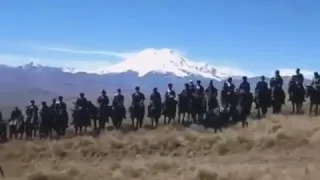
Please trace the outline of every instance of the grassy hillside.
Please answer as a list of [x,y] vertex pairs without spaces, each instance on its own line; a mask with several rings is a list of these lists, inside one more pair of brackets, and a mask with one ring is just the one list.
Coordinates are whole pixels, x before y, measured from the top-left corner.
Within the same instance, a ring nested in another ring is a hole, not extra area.
[[271,116],[261,121],[252,121],[248,129],[243,129],[239,126],[231,128],[219,134],[214,134],[210,131],[197,131],[177,126],[162,126],[155,130],[142,130],[126,134],[116,131],[109,132],[96,139],[89,136],[77,137],[56,141],[38,141],[26,142],[16,141],[0,145],[0,161],[8,180],[18,180],[22,179],[35,180],[43,180],[47,179],[58,180],[86,180],[101,179],[120,180],[135,179],[148,180],[153,179],[166,180],[170,179],[189,180],[279,180],[287,179],[294,180],[308,179],[313,180],[319,180],[320,157],[319,153],[320,143],[320,119],[303,116]]

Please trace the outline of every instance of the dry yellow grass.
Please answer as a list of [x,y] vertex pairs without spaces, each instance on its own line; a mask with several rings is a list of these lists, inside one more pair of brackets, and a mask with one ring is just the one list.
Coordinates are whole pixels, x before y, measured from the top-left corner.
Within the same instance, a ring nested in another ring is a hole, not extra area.
[[96,139],[89,137],[76,137],[55,142],[43,141],[14,141],[0,146],[0,161],[6,175],[6,179],[51,180],[98,180],[102,179],[119,180],[168,180],[173,179],[192,180],[292,180],[313,179],[318,180],[320,176],[320,118],[311,118],[304,116],[271,116],[266,120],[251,122],[249,129],[243,129],[239,126],[231,128],[217,135],[210,132],[199,132],[176,126],[162,126],[153,131],[142,130],[123,135],[119,132],[109,132]]

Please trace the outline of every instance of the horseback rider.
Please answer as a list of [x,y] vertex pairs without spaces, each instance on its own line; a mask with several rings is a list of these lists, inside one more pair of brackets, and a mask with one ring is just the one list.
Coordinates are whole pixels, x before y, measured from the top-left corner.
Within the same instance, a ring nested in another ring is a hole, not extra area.
[[228,103],[230,103],[231,99],[230,99],[233,94],[235,91],[235,86],[232,82],[232,78],[230,76],[225,83],[224,81],[224,83],[222,91],[222,97],[221,95],[223,106],[227,107]]
[[247,77],[245,76],[243,76],[242,79],[243,80],[240,84],[238,89],[240,89],[244,91],[244,92],[248,94],[249,92],[250,94],[251,87],[250,89],[250,84],[247,80]]
[[56,104],[55,108],[56,106],[56,111],[62,113],[66,113],[67,115],[67,106],[65,102],[64,103],[63,98],[64,97],[60,96],[58,98],[58,102],[57,100]]
[[217,96],[218,92],[217,87],[216,89],[213,83],[213,80],[210,80],[210,82],[206,90],[204,91],[207,93],[209,93],[215,96]]
[[32,117],[34,121],[37,121],[38,119],[38,110],[39,110],[37,106],[36,107],[35,102],[36,101],[32,100],[30,101],[31,105],[27,106],[26,113],[27,116],[29,121],[31,120]]
[[270,83],[269,84],[270,88],[273,88],[277,86],[282,88],[283,84],[283,80],[281,76],[280,75],[280,71],[278,70],[275,71],[275,76],[270,79]]
[[139,107],[144,106],[145,97],[143,93],[140,92],[140,87],[138,86],[136,86],[135,89],[136,92],[132,94],[132,106],[135,107]]
[[68,115],[67,106],[65,102],[63,100],[63,96],[59,96],[58,99],[57,103],[56,101],[55,109],[58,114],[58,115],[62,116],[63,119],[61,120],[65,121],[64,123],[67,129],[68,125],[68,121],[69,119]]
[[280,75],[280,71],[278,70],[275,71],[275,76],[270,79],[270,83],[269,84],[271,91],[271,97],[275,96],[273,95],[275,87],[276,88],[281,88],[281,90],[283,90],[282,88],[283,84],[283,80],[281,76]]
[[208,108],[211,110],[216,108],[217,106],[218,108],[218,103],[217,98],[218,92],[217,88],[214,87],[213,80],[210,80],[210,81],[209,85],[205,91],[208,97]]
[[124,119],[126,119],[125,110],[124,101],[124,97],[121,93],[121,89],[119,89],[121,88],[117,89],[117,93],[114,97],[112,103],[112,105],[114,109],[119,108],[123,109],[122,110],[123,116],[124,114]]
[[[291,82],[292,80],[291,84],[292,83],[291,85],[294,85],[295,88],[302,88],[302,93],[305,93],[305,90],[303,85],[304,81],[304,77],[302,73],[300,73],[300,68],[297,68],[296,71],[296,75],[293,76]],[[292,92],[291,88],[290,91]]]
[[57,102],[55,98],[52,99],[52,104],[50,106],[51,111],[55,114],[56,112],[56,108]]
[[197,80],[196,93],[201,97],[205,96],[204,95],[204,88],[201,84],[201,81],[199,80]]
[[100,106],[100,110],[101,108],[105,108],[108,107],[109,103],[109,99],[107,95],[106,96],[106,92],[107,91],[103,90],[102,89],[101,96],[99,96],[97,101]]
[[153,91],[150,97],[150,102],[155,104],[156,105],[160,105],[161,107],[162,97],[161,99],[161,94],[159,93],[157,88],[155,88],[157,87],[153,88]]
[[313,86],[316,91],[320,92],[320,76],[317,71],[316,73],[315,71],[314,75],[311,85],[312,86]]
[[76,101],[75,105],[81,109],[83,110],[87,110],[88,106],[88,101],[85,97],[85,94],[84,93],[80,93],[80,96]]
[[190,80],[189,84],[189,88],[192,93],[196,91],[196,87],[193,82],[193,80]]
[[255,93],[257,96],[259,92],[267,92],[268,90],[268,85],[266,81],[265,80],[265,76],[261,76],[260,81],[256,84]]
[[121,88],[117,89],[117,94],[114,96],[112,104],[113,104],[113,107],[119,106],[124,108],[124,97],[121,93],[121,89],[119,89]]
[[174,100],[176,98],[176,94],[174,90],[173,89],[172,90],[173,86],[170,82],[168,85],[168,89],[165,94],[165,97],[166,101],[170,100]]
[[17,119],[21,117],[22,115],[22,114],[21,110],[17,107],[16,106],[12,112],[11,111],[10,120],[12,120]]

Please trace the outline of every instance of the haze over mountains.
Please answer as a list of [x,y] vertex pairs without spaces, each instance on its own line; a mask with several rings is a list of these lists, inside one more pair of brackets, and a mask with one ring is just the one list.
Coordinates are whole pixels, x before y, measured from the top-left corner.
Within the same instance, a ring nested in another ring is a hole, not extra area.
[[[105,89],[109,95],[114,93],[117,88],[121,88],[126,93],[131,93],[136,85],[139,85],[143,91],[149,95],[153,87],[158,87],[161,92],[164,91],[168,83],[173,83],[175,89],[180,90],[187,81],[192,80],[202,80],[204,86],[207,86],[209,80],[213,80],[216,86],[220,88],[224,79],[230,76],[234,78],[234,82],[237,86],[241,82],[240,78],[243,74],[231,70],[219,69],[208,64],[189,60],[178,53],[170,49],[146,49],[114,65],[107,67],[102,67],[94,71],[81,72],[71,67],[51,67],[45,66],[31,62],[27,64],[15,67],[4,65],[0,65],[0,106],[6,106],[11,107],[15,105],[27,105],[31,99],[38,101],[45,100],[50,102],[52,98],[62,95],[68,100],[72,101],[78,96],[79,92],[84,92],[88,98],[96,99],[100,93],[101,89]],[[260,77],[248,77],[254,87]],[[284,76],[285,83],[286,85],[289,78]]]

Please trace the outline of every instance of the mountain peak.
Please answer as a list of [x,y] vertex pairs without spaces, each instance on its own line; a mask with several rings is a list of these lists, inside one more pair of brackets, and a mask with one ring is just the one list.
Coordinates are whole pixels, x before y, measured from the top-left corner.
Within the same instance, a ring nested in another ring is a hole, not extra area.
[[193,62],[184,57],[177,52],[173,50],[168,48],[156,49],[152,48],[148,48],[139,52],[135,55],[130,57],[119,63],[109,67],[98,70],[100,71],[98,72],[103,74],[110,73],[120,73],[124,72],[131,71],[137,72],[140,77],[144,76],[149,73],[173,74],[173,75],[181,77],[194,76],[198,76],[220,80],[226,78],[228,75],[218,71],[213,67],[205,63]]

